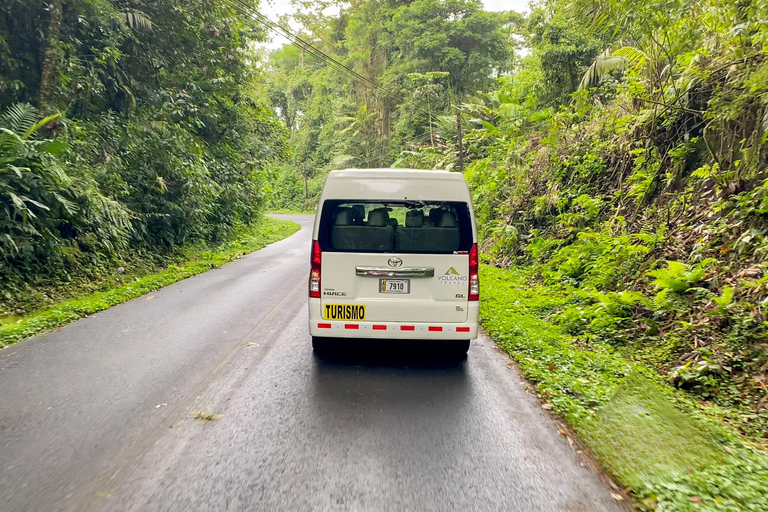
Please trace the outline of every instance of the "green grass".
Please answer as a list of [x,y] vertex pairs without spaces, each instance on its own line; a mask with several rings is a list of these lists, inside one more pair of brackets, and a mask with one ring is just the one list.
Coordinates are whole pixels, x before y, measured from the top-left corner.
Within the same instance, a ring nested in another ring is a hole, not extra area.
[[541,286],[527,286],[529,275],[521,269],[505,270],[483,266],[481,272],[483,295],[481,310],[483,325],[489,333],[518,363],[525,376],[536,385],[540,398],[565,419],[590,449],[604,468],[623,485],[630,488],[640,509],[709,511],[768,510],[768,458],[725,426],[701,414],[691,400],[662,382],[652,369],[627,360],[609,346],[592,341],[586,346],[547,321],[547,317],[569,301],[567,295]]
[[639,488],[647,481],[656,478],[667,478],[693,470],[701,470],[713,464],[721,464],[727,461],[727,452],[719,447],[726,441],[714,431],[682,412],[663,396],[650,381],[639,375],[632,375],[623,380],[618,390],[610,400],[599,408],[584,432],[588,437],[595,453],[602,459],[610,459],[613,470],[624,478],[626,484]]
[[236,233],[226,242],[214,248],[202,246],[197,246],[186,249],[177,262],[163,270],[137,277],[132,281],[107,290],[93,293],[71,300],[66,300],[40,311],[28,315],[15,318],[0,325],[0,349],[30,337],[61,326],[78,319],[140,296],[181,280],[220,266],[243,255],[285,238],[299,230],[298,224],[288,221],[270,218],[265,218],[258,223]]

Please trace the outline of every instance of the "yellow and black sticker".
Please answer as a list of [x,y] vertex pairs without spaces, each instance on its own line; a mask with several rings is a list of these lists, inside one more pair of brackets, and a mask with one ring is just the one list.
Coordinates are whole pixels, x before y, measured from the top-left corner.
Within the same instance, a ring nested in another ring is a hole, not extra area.
[[324,318],[327,320],[346,320],[365,321],[365,305],[331,304],[324,304]]

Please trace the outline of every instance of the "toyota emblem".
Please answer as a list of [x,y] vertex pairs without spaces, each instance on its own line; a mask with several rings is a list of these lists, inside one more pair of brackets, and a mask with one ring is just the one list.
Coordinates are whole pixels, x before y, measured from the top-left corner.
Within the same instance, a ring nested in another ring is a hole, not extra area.
[[403,262],[401,258],[395,257],[391,257],[388,261],[389,266],[395,268],[402,266]]

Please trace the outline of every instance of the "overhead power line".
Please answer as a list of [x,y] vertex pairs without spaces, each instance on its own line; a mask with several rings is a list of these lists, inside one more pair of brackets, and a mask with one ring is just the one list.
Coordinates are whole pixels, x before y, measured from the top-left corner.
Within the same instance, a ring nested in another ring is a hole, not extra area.
[[[387,90],[380,86],[370,79],[358,73],[354,70],[323,51],[297,34],[273,21],[248,4],[243,0],[223,0],[226,4],[242,13],[250,16],[269,30],[288,39],[295,46],[328,65],[334,67],[350,76],[354,79],[382,94],[384,99],[394,99]],[[425,108],[416,106],[416,109],[428,115],[430,125],[432,124],[433,114]]]
[[352,69],[326,53],[308,41],[294,33],[288,29],[274,22],[247,4],[242,0],[223,0],[233,8],[251,16],[269,30],[285,37],[296,46],[319,60],[344,72],[368,86],[382,93],[385,97],[389,97],[389,92],[371,80]]

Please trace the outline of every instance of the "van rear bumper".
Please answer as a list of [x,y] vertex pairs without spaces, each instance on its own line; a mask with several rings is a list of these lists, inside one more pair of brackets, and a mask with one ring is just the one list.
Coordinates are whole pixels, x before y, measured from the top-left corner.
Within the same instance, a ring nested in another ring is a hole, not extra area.
[[320,299],[309,299],[309,331],[311,336],[319,337],[340,338],[402,339],[425,340],[469,340],[478,338],[479,322],[479,305],[476,301],[469,303],[467,321],[462,323],[416,322],[333,321],[322,319]]

